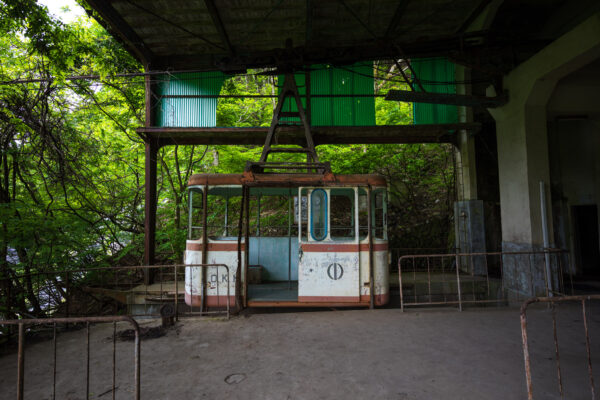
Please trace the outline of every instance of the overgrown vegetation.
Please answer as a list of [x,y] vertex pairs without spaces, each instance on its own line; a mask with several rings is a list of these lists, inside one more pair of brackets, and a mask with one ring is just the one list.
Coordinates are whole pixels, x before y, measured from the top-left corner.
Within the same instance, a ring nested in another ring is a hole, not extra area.
[[[136,135],[135,128],[144,124],[144,77],[113,77],[117,74],[141,72],[141,66],[100,26],[91,20],[65,25],[49,17],[46,10],[33,0],[14,2],[0,0],[0,253],[1,308],[11,301],[16,310],[34,315],[42,314],[44,306],[36,301],[36,281],[15,279],[19,274],[118,265],[138,265],[142,263],[144,219],[144,142]],[[445,247],[450,239],[452,202],[454,198],[452,148],[444,145],[355,145],[351,146],[322,146],[317,149],[321,160],[330,162],[336,173],[382,173],[390,183],[389,219],[391,247]],[[186,183],[193,172],[241,172],[247,160],[257,160],[262,148],[249,146],[171,146],[159,151],[157,257],[163,263],[181,261],[186,235]],[[267,99],[220,99],[217,111],[217,124],[225,126],[264,126],[270,123],[274,101]],[[274,76],[248,74],[226,79],[222,94],[274,94]],[[410,105],[376,98],[377,124],[406,124],[412,121]],[[377,93],[384,93],[392,87],[402,87],[393,63],[379,61],[374,67]],[[100,75],[99,79],[66,79],[81,75]],[[57,283],[55,296],[60,299],[63,288]]]

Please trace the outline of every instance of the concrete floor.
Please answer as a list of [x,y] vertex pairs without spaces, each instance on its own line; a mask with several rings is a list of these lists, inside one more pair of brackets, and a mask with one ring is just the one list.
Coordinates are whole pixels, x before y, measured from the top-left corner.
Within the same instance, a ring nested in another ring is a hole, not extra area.
[[[257,310],[230,320],[202,318],[184,319],[164,337],[142,341],[142,399],[471,399],[524,399],[526,395],[519,317],[519,311],[513,308],[458,311],[453,310],[422,311],[413,309],[404,313],[397,309],[291,312]],[[589,398],[582,320],[579,307],[561,307],[558,321],[566,399]],[[558,399],[550,314],[546,309],[536,308],[530,312],[530,341],[536,399]],[[82,399],[85,389],[85,330],[60,334],[58,345],[58,399]],[[110,399],[111,373],[112,325],[97,325],[91,330],[91,398]],[[26,399],[50,399],[52,388],[52,342],[40,342],[28,346],[26,354]],[[117,399],[132,398],[133,342],[118,342]],[[16,357],[14,353],[0,357],[0,398],[15,399]],[[600,354],[600,311],[592,307],[590,325],[592,356]],[[142,320],[141,326],[156,326],[157,321]],[[595,372],[596,382],[600,382],[599,365]]]

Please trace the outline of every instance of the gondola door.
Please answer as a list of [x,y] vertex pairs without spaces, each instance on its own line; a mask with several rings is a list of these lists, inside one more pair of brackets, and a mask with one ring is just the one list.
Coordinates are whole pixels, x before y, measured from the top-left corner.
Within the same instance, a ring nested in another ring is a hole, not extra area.
[[[360,276],[359,249],[356,205],[358,196],[358,192],[354,189],[300,188],[298,205],[299,238],[298,301],[309,303],[351,303],[360,301]],[[337,191],[345,190],[350,203],[348,211],[350,218],[353,222],[348,236],[340,239],[332,236],[331,202],[336,196],[331,193]]]

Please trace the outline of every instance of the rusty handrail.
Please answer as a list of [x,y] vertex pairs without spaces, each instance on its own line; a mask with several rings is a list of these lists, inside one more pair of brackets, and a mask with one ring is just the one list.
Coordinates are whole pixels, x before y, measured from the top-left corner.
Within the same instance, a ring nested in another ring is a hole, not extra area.
[[0,321],[0,325],[18,326],[18,346],[17,379],[17,400],[23,400],[25,383],[24,377],[25,369],[24,357],[25,355],[25,326],[30,325],[53,325],[53,343],[54,349],[53,358],[53,398],[56,398],[56,324],[67,324],[86,323],[87,344],[86,369],[86,399],[89,399],[90,362],[89,364],[90,351],[89,330],[91,323],[100,323],[113,322],[113,375],[112,387],[113,399],[116,388],[116,365],[115,361],[116,347],[116,322],[127,322],[132,326],[135,334],[134,351],[134,400],[140,400],[141,373],[140,350],[140,331],[139,326],[135,320],[128,316],[100,316],[98,317],[49,318],[37,319],[31,319],[9,320]]
[[[398,258],[398,278],[400,298],[400,306],[403,312],[406,305],[452,305],[456,304],[461,312],[463,304],[475,304],[500,303],[507,300],[504,295],[504,282],[501,282],[503,294],[502,298],[492,299],[476,299],[476,286],[475,279],[471,279],[472,289],[472,300],[468,298],[469,293],[462,293],[463,285],[469,281],[461,282],[461,275],[459,268],[462,258],[468,258],[467,263],[473,264],[474,257],[484,257],[485,269],[485,274],[470,273],[474,277],[484,278],[489,298],[491,286],[490,281],[490,272],[488,261],[488,256],[500,256],[498,272],[501,278],[505,275],[503,256],[532,256],[550,254],[558,256],[558,279],[562,281],[563,271],[561,257],[565,253],[568,257],[568,252],[563,249],[548,248],[546,249],[525,251],[511,251],[477,252],[470,253],[466,252],[404,255]],[[437,301],[432,300],[431,286],[432,282],[430,261],[438,260],[442,269],[442,287],[449,282],[456,282],[456,292],[448,293],[443,290],[443,300]],[[414,262],[418,260],[426,260],[426,268],[422,272],[427,272],[427,291],[428,301],[419,301],[416,293],[417,287],[417,269]],[[414,298],[413,302],[406,302],[403,284],[403,270],[403,261],[412,260],[413,264]],[[544,275],[546,295],[564,295],[559,291],[549,291],[548,278]],[[529,260],[529,273],[531,289],[535,286],[531,269],[531,260]],[[450,276],[450,272],[455,276],[448,281],[445,276]],[[446,260],[451,264],[449,268],[444,268]],[[447,296],[457,296],[456,300],[449,300]],[[572,290],[572,278],[570,274],[571,280],[571,292]],[[453,266],[457,271],[451,270]]]
[[[212,267],[219,268],[226,268],[228,280],[229,279],[230,269],[226,264],[218,264],[173,264],[151,265],[124,266],[96,267],[81,269],[73,269],[58,271],[44,271],[1,278],[0,281],[15,280],[26,278],[58,276],[66,275],[65,283],[66,291],[69,291],[70,277],[74,274],[97,272],[108,273],[122,271],[145,269],[173,269],[175,284],[175,296],[174,301],[175,317],[178,321],[179,315],[179,306],[178,292],[179,288],[178,273],[178,268],[208,268]],[[229,319],[231,306],[230,301],[230,291],[229,282],[227,282],[227,300],[226,309],[227,319]],[[69,313],[70,297],[67,292],[66,303],[66,317],[70,317]],[[11,304],[9,304],[10,300],[10,296],[6,296],[6,313],[10,312]],[[195,312],[192,314],[203,314],[220,313],[220,311],[215,311],[209,312],[203,311],[199,313]],[[162,298],[162,289],[161,291],[161,300]]]
[[[229,279],[230,275],[230,271],[229,267],[225,264],[182,264],[182,266],[193,268],[198,267],[204,268],[215,267],[217,268],[221,267],[225,268],[227,275],[227,290],[226,309],[227,319],[230,320],[230,284]],[[219,311],[215,311],[211,312],[202,310],[198,313],[202,315],[209,314],[220,313]],[[177,302],[176,303],[176,319],[178,319],[178,315]],[[217,280],[217,297],[218,293],[219,280]],[[178,284],[176,278],[176,292],[178,289]],[[177,276],[177,272],[175,269],[175,276]],[[177,294],[175,297],[177,298]]]
[[577,302],[581,302],[582,307],[584,331],[585,332],[587,360],[591,394],[592,399],[595,399],[595,389],[593,375],[591,355],[589,334],[585,301],[600,300],[600,295],[582,295],[580,296],[548,297],[537,297],[526,300],[522,305],[520,311],[520,316],[522,339],[522,344],[525,368],[527,390],[528,392],[528,400],[533,400],[533,390],[531,370],[531,363],[528,343],[527,320],[527,309],[531,304],[540,303],[548,303],[551,305],[552,313],[553,331],[557,369],[557,375],[559,393],[562,399],[564,395],[562,380],[562,373],[560,363],[560,357],[556,321],[556,315],[554,306],[556,303]]

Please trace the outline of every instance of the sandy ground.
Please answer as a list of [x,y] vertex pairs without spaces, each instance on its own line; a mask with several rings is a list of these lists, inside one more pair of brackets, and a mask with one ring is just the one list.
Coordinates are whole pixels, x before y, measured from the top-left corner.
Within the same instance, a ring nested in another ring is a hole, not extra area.
[[[451,310],[423,311],[410,310],[404,313],[396,309],[304,312],[255,312],[226,321],[218,318],[183,319],[163,337],[142,341],[142,399],[494,399],[526,399],[526,391],[518,309],[513,308],[459,311]],[[566,395],[569,399],[590,399],[585,349],[585,339],[580,308],[563,306],[558,313],[559,338]],[[536,400],[558,398],[554,351],[549,310],[537,307],[530,312],[530,340]],[[57,399],[85,399],[85,330],[60,333],[58,345]],[[91,399],[111,399],[112,325],[95,325],[91,330]],[[52,399],[52,341],[29,344],[26,353],[26,399]],[[133,399],[133,342],[117,342],[117,399]],[[14,400],[16,387],[16,353],[0,357],[0,398]],[[600,358],[600,310],[592,307],[590,326],[592,357]],[[141,326],[156,326],[158,321],[142,320]],[[595,370],[595,383],[600,384],[600,363]]]

